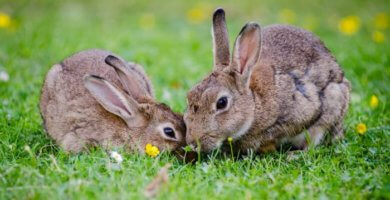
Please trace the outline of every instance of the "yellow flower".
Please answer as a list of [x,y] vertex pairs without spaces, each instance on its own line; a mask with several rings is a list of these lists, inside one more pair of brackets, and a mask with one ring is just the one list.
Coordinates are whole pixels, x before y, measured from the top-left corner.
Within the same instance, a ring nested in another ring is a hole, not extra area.
[[385,36],[383,32],[379,31],[374,31],[372,34],[372,38],[375,42],[379,43],[383,43],[385,39]]
[[10,27],[11,23],[11,19],[10,16],[5,13],[1,12],[0,13],[0,28],[6,28]]
[[378,97],[374,95],[372,95],[370,99],[370,106],[373,110],[374,109],[377,107],[378,107],[379,101]]
[[281,22],[288,23],[294,23],[296,20],[296,16],[295,12],[289,9],[285,8],[286,9],[282,9],[279,13],[279,18]]
[[139,22],[138,22],[140,27],[143,29],[145,29],[149,30],[154,28],[156,23],[156,20],[154,15],[150,13],[146,13],[140,16],[142,17],[139,18]]
[[388,28],[388,17],[386,13],[379,13],[375,16],[374,23],[375,27],[378,29],[384,29]]
[[363,123],[359,123],[356,128],[356,131],[360,134],[362,135],[366,133],[365,132],[367,131],[367,128],[365,124]]
[[359,30],[360,26],[360,21],[359,17],[355,16],[347,16],[339,21],[339,30],[344,34],[350,36],[354,34]]
[[159,147],[153,146],[154,145],[148,143],[145,147],[145,153],[151,157],[153,157],[153,158],[157,156],[160,152],[158,148]]
[[187,11],[187,20],[191,23],[197,24],[201,23],[207,19],[208,18],[211,11],[211,7],[209,4],[201,3],[203,4],[198,4],[196,5],[192,8]]
[[228,139],[227,139],[230,144],[233,140],[233,138],[232,137],[228,137]]

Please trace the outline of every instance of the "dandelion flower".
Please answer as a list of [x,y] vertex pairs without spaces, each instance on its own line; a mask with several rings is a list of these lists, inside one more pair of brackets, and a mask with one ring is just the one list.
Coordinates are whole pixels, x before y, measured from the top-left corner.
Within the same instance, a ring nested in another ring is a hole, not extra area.
[[375,16],[374,20],[374,24],[377,29],[383,29],[381,30],[388,28],[388,26],[389,22],[388,17],[386,13],[379,13]]
[[374,109],[377,107],[378,107],[379,101],[378,97],[374,95],[372,95],[370,99],[370,106],[373,110]]
[[372,37],[373,41],[374,41],[378,43],[383,43],[385,39],[385,36],[383,32],[379,31],[375,31],[372,33]]
[[288,23],[294,23],[296,20],[296,15],[294,11],[290,9],[285,9],[287,8],[283,9],[279,12],[279,18],[281,22]]
[[9,81],[9,77],[8,73],[4,71],[0,71],[0,82],[8,82]]
[[117,152],[116,151],[112,151],[110,154],[110,157],[114,159],[117,163],[121,163],[123,160],[122,156]]
[[1,12],[0,13],[0,28],[6,28],[10,27],[11,23],[11,19],[10,16],[5,13]]
[[232,137],[228,137],[228,139],[227,139],[230,144],[233,140],[233,138]]
[[192,8],[187,11],[187,20],[191,23],[195,24],[199,24],[206,20],[211,10],[211,6],[207,4],[203,3],[204,4],[200,4],[196,5]]
[[157,156],[160,152],[158,148],[159,147],[153,146],[154,145],[148,143],[145,147],[145,153],[151,157],[153,157],[153,158]]
[[365,132],[367,131],[367,128],[365,124],[363,123],[359,123],[356,127],[356,131],[360,134],[362,135],[366,133]]
[[139,22],[140,27],[143,29],[149,30],[154,28],[156,23],[156,20],[154,15],[150,13],[145,13],[147,14],[144,14],[140,17]]
[[355,16],[347,16],[339,21],[339,29],[344,35],[348,35],[349,36],[353,35],[359,30],[360,26],[360,21],[359,17]]

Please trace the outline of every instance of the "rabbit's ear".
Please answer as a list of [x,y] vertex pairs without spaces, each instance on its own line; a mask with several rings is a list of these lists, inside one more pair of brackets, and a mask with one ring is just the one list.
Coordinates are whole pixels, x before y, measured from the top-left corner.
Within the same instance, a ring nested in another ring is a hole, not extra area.
[[231,70],[237,71],[240,75],[240,84],[244,84],[245,86],[249,87],[250,77],[254,66],[257,62],[259,57],[261,46],[261,31],[260,26],[256,23],[247,23],[242,29],[240,33],[235,42],[233,53],[232,64],[230,65],[233,69]]
[[114,86],[104,79],[98,76],[92,75],[85,75],[83,81],[84,79],[84,85],[94,98],[108,111],[122,118],[127,122],[134,119],[134,118],[138,112],[138,103],[131,97],[127,95],[122,91]]
[[110,55],[105,58],[106,63],[114,68],[119,77],[119,79],[122,85],[127,92],[136,99],[142,99],[146,97],[149,98],[153,98],[153,94],[151,84],[149,80],[140,70],[134,68],[133,70],[132,70],[122,60],[114,56]]
[[219,8],[214,12],[213,17],[213,24],[212,29],[213,43],[214,69],[220,70],[229,65],[230,61],[229,42],[229,38],[226,23],[224,10],[221,8]]

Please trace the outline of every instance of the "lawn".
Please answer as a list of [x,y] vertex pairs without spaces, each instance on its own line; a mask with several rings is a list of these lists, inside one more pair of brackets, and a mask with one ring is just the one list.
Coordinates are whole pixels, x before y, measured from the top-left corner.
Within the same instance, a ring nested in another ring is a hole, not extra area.
[[[112,2],[100,0],[70,1],[32,0],[0,0],[0,199],[144,199],[144,189],[165,163],[172,163],[169,173],[169,182],[163,186],[156,198],[161,199],[370,199],[390,199],[390,112],[388,103],[390,99],[390,5],[386,0],[367,1],[359,0],[328,1],[324,0],[274,1],[270,0],[237,2],[233,1],[143,1],[123,0]],[[193,164],[184,164],[172,155],[165,153],[155,158],[127,153],[119,149],[124,159],[119,169],[111,167],[113,162],[105,151],[99,147],[78,155],[70,155],[60,149],[44,132],[38,106],[41,85],[46,73],[51,66],[75,52],[90,48],[108,49],[129,61],[141,63],[151,78],[155,88],[157,98],[179,112],[184,112],[186,105],[186,92],[210,72],[212,67],[212,56],[210,27],[212,10],[220,5],[226,9],[230,40],[234,40],[240,29],[248,21],[257,21],[262,25],[277,23],[287,23],[310,29],[321,38],[339,61],[352,85],[351,105],[345,121],[346,137],[342,142],[328,146],[320,146],[303,153],[297,153],[296,159],[289,159],[286,153],[281,152],[262,155],[253,155],[238,159],[222,154],[213,154]],[[368,130],[359,134],[355,128],[362,122]]]

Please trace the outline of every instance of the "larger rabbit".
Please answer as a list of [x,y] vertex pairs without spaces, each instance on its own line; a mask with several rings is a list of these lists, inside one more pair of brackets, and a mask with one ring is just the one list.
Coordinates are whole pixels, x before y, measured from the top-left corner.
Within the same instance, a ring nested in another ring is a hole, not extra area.
[[[250,150],[259,151],[270,144],[277,145],[286,140],[290,142],[298,149],[306,149],[309,144],[318,145],[324,138],[325,134],[329,132],[334,140],[343,137],[343,119],[348,107],[349,99],[350,85],[338,63],[321,41],[310,32],[289,25],[271,25],[261,29],[257,23],[247,23],[242,29],[235,42],[232,59],[230,59],[229,43],[224,10],[218,8],[213,14],[213,42],[214,68],[212,73],[188,92],[188,107],[184,117],[187,128],[186,140],[188,144],[200,147],[202,151],[207,152],[217,148],[229,137],[233,137],[235,150],[244,151]],[[310,140],[305,137],[306,129],[308,133]]]
[[57,143],[67,151],[74,152],[79,152],[90,146],[101,145],[107,148],[118,146],[125,146],[134,151],[144,152],[147,143],[157,146],[161,150],[173,150],[177,149],[185,144],[185,126],[181,115],[172,112],[170,108],[163,104],[156,102],[153,94],[152,85],[140,66],[126,62],[109,52],[101,50],[86,50],[71,56],[60,63],[53,66],[47,74],[41,93],[40,108],[46,131]]

